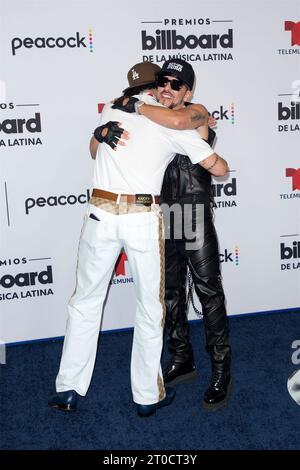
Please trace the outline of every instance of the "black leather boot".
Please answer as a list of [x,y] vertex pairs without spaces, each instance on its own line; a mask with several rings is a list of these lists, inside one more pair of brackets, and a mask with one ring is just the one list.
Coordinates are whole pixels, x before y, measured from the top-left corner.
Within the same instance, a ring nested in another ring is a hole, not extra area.
[[230,394],[232,387],[232,381],[230,371],[230,358],[226,358],[226,359],[222,361],[218,361],[213,358],[211,359],[212,365],[212,375],[211,380],[209,386],[204,395],[203,402],[203,408],[208,411],[215,411],[220,409],[226,407],[229,400]]
[[187,361],[183,362],[179,362],[171,358],[167,366],[164,370],[163,374],[164,380],[164,384],[172,386],[182,383],[190,383],[194,381],[197,377],[197,373],[194,362],[193,357],[192,357]]

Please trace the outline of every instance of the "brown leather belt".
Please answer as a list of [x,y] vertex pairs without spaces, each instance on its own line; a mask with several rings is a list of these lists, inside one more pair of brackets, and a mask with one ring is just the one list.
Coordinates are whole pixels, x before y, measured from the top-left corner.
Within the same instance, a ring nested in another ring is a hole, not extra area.
[[[119,201],[128,203],[132,204],[150,206],[153,202],[153,198],[151,194],[121,194]],[[117,202],[119,195],[115,193],[107,191],[94,188],[92,192],[92,197],[99,197]],[[160,200],[160,196],[154,196],[155,204],[159,204]]]

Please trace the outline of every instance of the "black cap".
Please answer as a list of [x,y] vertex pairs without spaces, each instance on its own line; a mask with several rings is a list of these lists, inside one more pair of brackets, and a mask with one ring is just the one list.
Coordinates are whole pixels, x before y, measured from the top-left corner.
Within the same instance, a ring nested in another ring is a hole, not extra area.
[[187,85],[190,90],[192,90],[194,84],[195,74],[193,69],[191,65],[187,62],[181,59],[171,59],[166,61],[158,75],[163,76],[168,75],[173,76],[183,81]]

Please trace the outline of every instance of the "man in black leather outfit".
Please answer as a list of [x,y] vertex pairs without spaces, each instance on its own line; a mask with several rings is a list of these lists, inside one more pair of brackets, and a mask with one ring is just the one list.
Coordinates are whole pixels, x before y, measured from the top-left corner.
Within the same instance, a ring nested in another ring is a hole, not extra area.
[[[185,224],[180,238],[176,232],[174,218],[169,219],[169,237],[165,239],[166,285],[165,299],[166,303],[166,323],[167,343],[170,356],[169,362],[164,371],[164,382],[170,386],[191,381],[197,376],[194,360],[193,350],[190,340],[188,318],[187,279],[188,269],[190,270],[196,293],[201,302],[206,340],[206,348],[211,360],[212,374],[210,383],[203,397],[203,408],[210,411],[222,408],[227,405],[232,384],[230,373],[231,350],[228,337],[228,324],[220,271],[218,242],[213,220],[212,201],[211,172],[197,165],[192,164],[187,156],[177,154],[166,169],[161,194],[161,203],[169,207],[178,203],[182,208],[182,214],[186,210],[192,211],[193,217],[183,218]],[[192,91],[194,80],[194,72],[191,65],[180,59],[171,59],[165,63],[158,77],[157,99],[169,109],[146,105],[131,97],[126,109],[123,102],[119,107],[128,112],[132,100],[136,100],[135,107],[136,111],[160,124],[180,129],[197,127],[204,124],[201,105],[190,105],[178,100],[178,93],[172,86],[171,80],[183,81]],[[200,221],[204,226],[204,240],[202,246],[195,248],[189,246],[190,239],[186,239],[185,234],[201,230],[196,224],[196,215],[197,205],[204,205],[204,218]],[[215,137],[215,132],[210,128],[205,138],[211,146]]]
[[[170,238],[165,240],[165,256],[166,284],[165,297],[167,313],[166,317],[167,343],[170,356],[169,362],[164,371],[164,380],[166,384],[174,384],[188,382],[196,377],[193,351],[189,336],[187,288],[186,290],[188,268],[191,273],[196,293],[201,303],[206,340],[206,348],[211,360],[212,374],[210,384],[204,395],[203,402],[203,407],[208,410],[214,410],[226,406],[231,385],[230,370],[230,362],[231,352],[228,336],[228,323],[226,314],[224,294],[221,279],[219,259],[218,242],[213,220],[211,174],[198,165],[193,165],[188,157],[178,154],[169,165],[165,173],[161,195],[162,202],[170,206],[175,203],[182,205],[191,205],[194,212],[196,204],[204,204],[204,242],[202,247],[190,250],[186,248],[186,239],[175,239],[171,225]],[[216,135],[210,128],[208,142],[211,146]]]

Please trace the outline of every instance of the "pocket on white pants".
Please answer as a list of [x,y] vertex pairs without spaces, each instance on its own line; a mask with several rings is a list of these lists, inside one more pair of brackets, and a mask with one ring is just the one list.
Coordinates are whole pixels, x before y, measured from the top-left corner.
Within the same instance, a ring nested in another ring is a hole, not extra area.
[[105,240],[116,240],[117,236],[116,224],[115,215],[109,213],[95,206],[90,205],[87,212],[86,217],[85,226],[82,235],[82,239],[92,246],[96,246],[98,242]]

